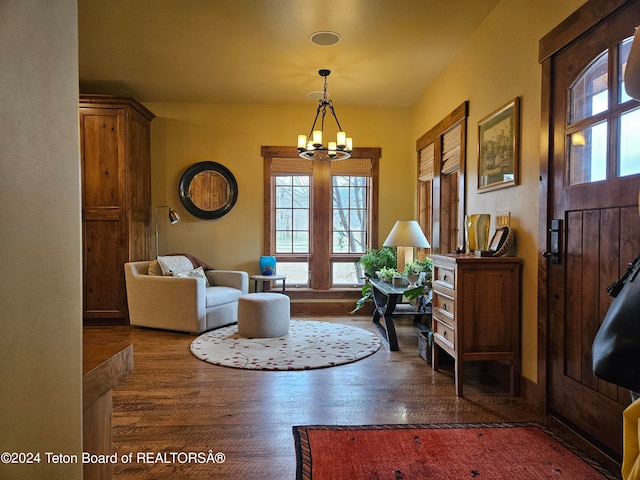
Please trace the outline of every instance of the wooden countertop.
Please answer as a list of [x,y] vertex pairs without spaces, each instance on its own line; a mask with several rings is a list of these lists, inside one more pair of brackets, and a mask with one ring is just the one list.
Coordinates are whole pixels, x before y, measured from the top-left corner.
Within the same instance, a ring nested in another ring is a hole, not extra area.
[[113,388],[127,375],[133,370],[133,345],[122,343],[105,343],[89,341],[85,338],[83,342],[83,410],[91,405],[102,395],[107,391]]

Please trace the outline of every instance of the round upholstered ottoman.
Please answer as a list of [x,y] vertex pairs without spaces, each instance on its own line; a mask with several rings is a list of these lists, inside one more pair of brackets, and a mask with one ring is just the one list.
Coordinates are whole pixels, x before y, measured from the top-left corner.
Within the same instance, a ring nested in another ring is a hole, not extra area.
[[252,338],[278,337],[287,335],[289,330],[290,310],[290,300],[288,296],[278,293],[252,293],[240,297],[238,301],[238,334],[243,337]]

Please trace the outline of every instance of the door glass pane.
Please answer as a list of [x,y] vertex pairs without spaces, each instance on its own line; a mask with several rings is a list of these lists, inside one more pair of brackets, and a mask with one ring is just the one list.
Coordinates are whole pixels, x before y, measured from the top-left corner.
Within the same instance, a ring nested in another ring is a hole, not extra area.
[[619,161],[618,176],[626,176],[640,173],[640,108],[627,112],[620,116]]
[[626,66],[633,38],[634,37],[629,37],[619,44],[618,49],[618,55],[619,61],[618,70],[619,74],[618,83],[619,87],[618,100],[619,103],[623,103],[627,101],[631,100],[631,98],[626,92],[624,85],[624,71],[626,70]]
[[569,176],[568,183],[572,185],[606,180],[607,127],[607,122],[603,122],[578,132],[568,135],[567,142],[569,146],[568,158],[569,164]]
[[278,260],[276,264],[276,274],[281,275],[286,275],[286,282],[287,286],[308,286],[309,282],[309,266],[308,262],[284,262]]
[[364,281],[362,273],[358,271],[359,269],[357,262],[350,261],[352,262],[332,262],[332,286],[360,286],[364,284]]
[[608,52],[605,50],[599,57],[595,59],[577,80],[570,89],[570,124],[602,112],[608,110]]

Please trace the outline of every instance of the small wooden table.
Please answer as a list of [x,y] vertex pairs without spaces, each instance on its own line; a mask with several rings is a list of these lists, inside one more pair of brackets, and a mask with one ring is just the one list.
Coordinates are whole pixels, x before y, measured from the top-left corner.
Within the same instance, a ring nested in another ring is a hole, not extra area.
[[[420,323],[422,316],[429,313],[426,309],[419,309],[415,306],[407,303],[400,303],[405,292],[412,288],[406,287],[396,287],[391,284],[378,279],[369,279],[372,288],[374,303],[375,304],[372,322],[386,346],[392,351],[398,351],[399,349],[395,327],[393,321],[393,317],[402,316],[415,316],[415,321]],[[380,320],[384,318],[384,326]]]
[[258,282],[262,280],[262,291],[265,291],[267,283],[282,280],[282,293],[285,293],[286,275],[279,275],[276,274],[272,275],[251,275],[249,279],[254,280],[254,292],[258,292]]

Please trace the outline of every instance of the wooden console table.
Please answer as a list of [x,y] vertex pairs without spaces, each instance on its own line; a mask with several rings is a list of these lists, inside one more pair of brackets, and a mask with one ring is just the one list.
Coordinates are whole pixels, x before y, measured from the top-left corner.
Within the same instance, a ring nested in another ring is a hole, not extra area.
[[471,255],[446,255],[432,254],[433,266],[432,326],[433,330],[432,367],[438,371],[438,358],[440,348],[455,359],[455,387],[457,396],[463,396],[464,363],[471,361],[507,361],[510,366],[510,391],[512,395],[519,395],[520,373],[520,308],[522,259],[510,257],[478,257]]
[[[133,370],[133,346],[111,345],[97,345],[85,341],[83,347],[83,451],[98,455],[112,455],[112,389],[128,374]],[[112,478],[112,464],[84,463],[83,468],[83,478],[95,480],[107,480]]]

